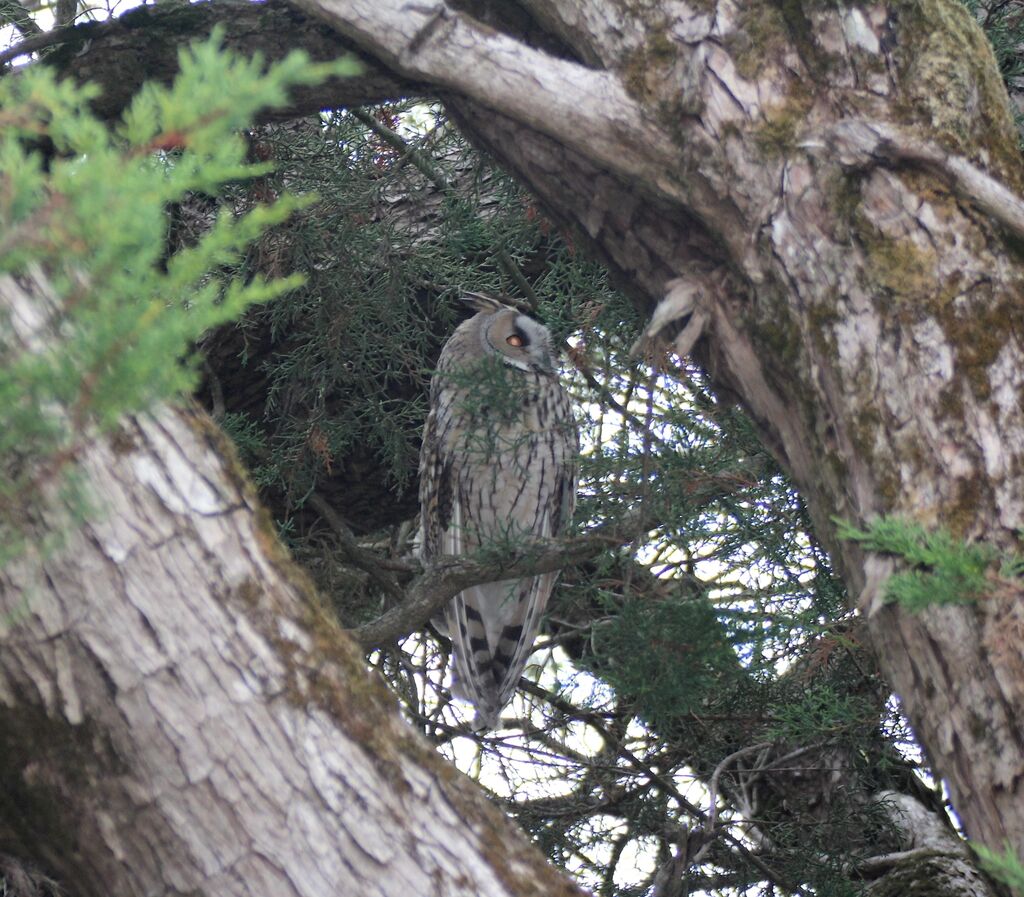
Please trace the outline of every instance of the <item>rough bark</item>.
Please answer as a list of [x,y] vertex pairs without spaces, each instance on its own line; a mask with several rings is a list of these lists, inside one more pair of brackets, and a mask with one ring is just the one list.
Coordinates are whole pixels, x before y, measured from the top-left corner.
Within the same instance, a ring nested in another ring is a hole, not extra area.
[[971,897],[994,893],[992,888],[972,865],[970,854],[963,842],[945,823],[915,800],[903,794],[888,793],[881,795],[904,839],[901,850],[864,863],[858,871],[870,883],[866,892],[872,897],[886,897],[916,893],[952,895]]
[[975,606],[932,608],[916,616],[879,600],[892,564],[835,538],[835,516],[861,524],[881,514],[901,514],[1009,549],[1024,518],[1020,393],[1024,380],[1020,342],[1019,159],[1007,102],[984,37],[964,11],[943,0],[829,9],[730,2],[636,4],[559,2],[548,4],[543,17],[588,65],[553,56],[438,3],[304,1],[302,7],[316,12],[391,68],[446,90],[467,131],[520,175],[557,215],[588,233],[598,252],[652,306],[671,292],[683,313],[697,310],[706,322],[695,350],[717,383],[742,399],[807,498],[816,525],[868,621],[878,654],[936,768],[946,778],[969,835],[1024,851],[1021,613],[1016,586],[1001,587]]
[[[78,460],[94,509],[81,525],[73,525],[55,504],[35,521],[40,533],[64,532],[60,547],[38,545],[5,569],[0,580],[0,848],[36,862],[80,895],[193,894],[227,895],[420,894],[573,894],[579,891],[546,864],[519,831],[400,721],[383,685],[367,674],[360,651],[319,606],[255,505],[251,491],[204,416],[166,409],[125,421],[114,434],[84,445]],[[37,330],[42,282],[3,280],[0,295],[25,337]]]
[[605,0],[522,3],[551,36],[546,48],[519,30],[497,31],[443,4],[307,0],[302,4],[403,77],[445,93],[468,133],[518,174],[561,221],[577,224],[631,293],[650,309],[668,295],[679,316],[705,321],[692,347],[724,394],[739,396],[758,422],[767,443],[791,472],[867,621],[878,656],[938,771],[945,777],[968,834],[995,847],[1005,840],[1024,853],[1023,626],[1018,588],[1010,582],[972,606],[933,608],[916,615],[879,600],[892,564],[835,538],[834,516],[861,524],[880,514],[899,514],[1012,549],[1024,519],[1022,384],[1019,158],[1005,98],[984,38],[962,10],[944,0],[842,7],[746,2],[627,4]]

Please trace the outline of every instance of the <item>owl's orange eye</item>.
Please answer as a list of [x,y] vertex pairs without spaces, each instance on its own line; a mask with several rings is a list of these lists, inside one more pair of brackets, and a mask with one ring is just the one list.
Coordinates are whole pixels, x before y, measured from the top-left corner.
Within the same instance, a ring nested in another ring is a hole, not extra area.
[[525,340],[518,334],[515,333],[507,337],[506,342],[513,347],[520,348],[525,345]]

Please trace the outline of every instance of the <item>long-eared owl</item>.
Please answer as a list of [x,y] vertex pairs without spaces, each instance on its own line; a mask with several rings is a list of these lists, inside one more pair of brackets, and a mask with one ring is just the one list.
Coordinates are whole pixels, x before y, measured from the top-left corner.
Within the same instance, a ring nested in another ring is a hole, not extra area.
[[[531,538],[561,536],[567,529],[575,507],[578,453],[578,438],[569,397],[558,378],[550,335],[543,325],[494,297],[471,293],[464,299],[478,312],[458,327],[442,350],[432,384],[420,462],[423,557],[478,555],[485,550],[505,551]],[[557,573],[546,574],[479,585],[462,590],[445,608],[444,623],[453,644],[454,694],[476,705],[475,729],[495,728],[529,658]]]

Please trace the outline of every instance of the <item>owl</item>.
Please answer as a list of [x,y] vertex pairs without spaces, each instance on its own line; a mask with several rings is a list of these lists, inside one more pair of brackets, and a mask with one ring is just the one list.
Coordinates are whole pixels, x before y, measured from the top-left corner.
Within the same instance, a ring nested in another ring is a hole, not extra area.
[[[574,511],[577,479],[578,438],[569,397],[558,378],[550,335],[544,326],[494,297],[472,293],[464,299],[477,313],[458,327],[443,348],[432,383],[420,461],[422,546],[424,559],[507,550],[527,539],[558,536],[566,531]],[[473,586],[456,595],[444,610],[444,626],[453,644],[453,693],[475,705],[474,730],[494,729],[528,661],[557,572]]]

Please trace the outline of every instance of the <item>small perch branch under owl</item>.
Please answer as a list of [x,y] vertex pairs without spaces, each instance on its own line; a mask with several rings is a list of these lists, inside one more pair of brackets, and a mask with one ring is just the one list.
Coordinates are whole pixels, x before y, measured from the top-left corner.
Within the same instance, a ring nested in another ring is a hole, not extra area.
[[408,570],[417,572],[405,590],[405,600],[373,621],[350,631],[354,638],[367,650],[391,644],[426,624],[449,600],[465,588],[491,582],[552,572],[590,559],[611,547],[629,543],[635,539],[637,527],[643,523],[639,516],[634,519],[627,518],[616,523],[596,527],[584,535],[561,539],[540,539],[520,545],[506,557],[493,561],[478,561],[471,558],[444,557],[425,566],[410,560]]

